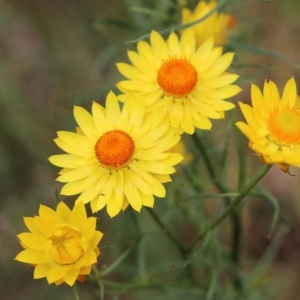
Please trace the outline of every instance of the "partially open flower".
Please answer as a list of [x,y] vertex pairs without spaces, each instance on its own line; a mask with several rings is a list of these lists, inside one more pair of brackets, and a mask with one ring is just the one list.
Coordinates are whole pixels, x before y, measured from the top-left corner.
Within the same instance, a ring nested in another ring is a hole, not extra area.
[[284,172],[288,172],[290,164],[300,167],[300,107],[299,98],[297,94],[295,79],[291,78],[285,86],[282,97],[280,97],[277,87],[272,81],[265,82],[262,94],[257,86],[252,85],[251,91],[252,107],[246,104],[240,103],[239,104],[247,123],[241,122],[236,123],[239,129],[246,135],[249,140],[249,147],[257,153],[263,163],[278,165]]
[[96,230],[96,217],[87,217],[85,207],[82,202],[71,210],[61,201],[57,207],[56,211],[46,206],[40,205],[39,211],[39,215],[34,217],[25,217],[24,221],[30,232],[20,233],[18,237],[24,250],[18,254],[15,260],[33,265],[35,267],[34,274],[34,279],[46,278],[49,284],[54,283],[58,285],[64,282],[70,286],[74,285],[75,281],[84,281],[85,276],[90,273],[93,265],[97,263],[97,257],[100,253],[98,245],[103,235],[101,232]]

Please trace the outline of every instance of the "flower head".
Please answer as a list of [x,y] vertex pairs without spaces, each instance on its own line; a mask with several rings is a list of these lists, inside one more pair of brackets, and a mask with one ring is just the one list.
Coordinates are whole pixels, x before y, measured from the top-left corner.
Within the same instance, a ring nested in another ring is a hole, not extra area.
[[[234,104],[223,100],[237,94],[241,90],[238,86],[231,84],[237,79],[238,75],[225,73],[232,61],[234,54],[230,53],[222,54],[222,48],[214,47],[213,38],[209,39],[196,49],[194,32],[187,29],[179,40],[175,33],[171,33],[166,42],[159,33],[152,31],[150,37],[150,44],[144,41],[140,41],[137,46],[138,52],[128,50],[128,55],[132,65],[121,63],[116,64],[119,70],[128,80],[120,81],[116,86],[125,94],[134,92],[142,96],[146,106],[146,111],[152,111],[159,107],[163,107],[165,119],[169,121],[171,126],[177,129],[179,133],[186,132],[192,134],[196,128],[209,130],[212,125],[210,119],[219,119],[224,118],[224,111],[234,108]],[[120,95],[119,99],[124,102],[127,95]]]
[[24,250],[17,255],[16,260],[33,265],[35,267],[34,274],[34,279],[46,278],[49,284],[54,283],[58,285],[64,282],[72,286],[76,280],[83,281],[86,275],[90,273],[92,265],[96,264],[98,255],[101,253],[97,246],[103,235],[100,231],[95,230],[96,224],[96,217],[87,217],[84,205],[81,203],[71,210],[61,201],[55,211],[48,207],[41,205],[39,209],[39,215],[34,217],[25,217],[24,221],[30,232],[20,233],[18,237]]
[[[206,39],[213,36],[215,41],[215,45],[222,45],[226,43],[227,39],[228,30],[232,28],[235,24],[235,20],[233,16],[215,11],[211,15],[201,22],[191,27],[194,32],[196,36],[196,41],[197,45],[201,45]],[[200,0],[194,11],[192,12],[187,8],[182,8],[182,24],[190,23],[199,19],[203,17],[207,14],[214,9],[217,4],[217,1],[211,1],[207,3],[206,1]]]
[[246,104],[240,103],[239,104],[247,123],[241,122],[236,123],[239,129],[246,135],[249,140],[249,147],[257,153],[263,163],[278,165],[284,172],[288,172],[290,164],[300,167],[300,105],[294,78],[291,78],[285,86],[282,97],[280,96],[276,85],[271,81],[264,83],[263,94],[256,85],[252,85],[251,91],[252,107]]
[[61,191],[62,195],[73,195],[80,194],[75,204],[90,202],[92,211],[96,212],[106,206],[108,214],[112,217],[116,215],[130,204],[138,212],[143,206],[154,207],[154,196],[165,197],[165,189],[162,183],[171,181],[170,174],[175,172],[174,166],[183,159],[182,155],[166,152],[178,142],[180,137],[173,128],[163,121],[163,110],[159,109],[154,113],[145,113],[144,102],[130,94],[121,111],[116,95],[110,92],[106,101],[106,109],[94,101],[91,114],[81,107],[74,107],[74,115],[80,129],[77,133],[58,131],[58,138],[54,140],[58,146],[68,154],[53,155],[49,158],[50,162],[57,166],[62,167],[58,181],[65,183]]

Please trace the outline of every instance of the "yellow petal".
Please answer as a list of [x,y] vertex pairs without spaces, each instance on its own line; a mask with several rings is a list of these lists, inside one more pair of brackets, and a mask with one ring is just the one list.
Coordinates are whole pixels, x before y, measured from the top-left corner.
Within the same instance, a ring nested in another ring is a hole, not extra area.
[[119,103],[116,96],[113,92],[109,92],[106,99],[106,114],[107,118],[111,123],[113,126],[117,126],[116,125],[120,116],[120,108]]
[[253,135],[254,135],[253,131],[246,123],[242,122],[236,122],[235,125],[245,134],[248,139],[252,141],[253,139]]
[[129,178],[125,181],[124,186],[124,193],[129,203],[133,208],[135,210],[139,212],[141,210],[142,204],[140,194],[136,186],[131,183],[131,178]]
[[238,103],[243,114],[247,122],[251,128],[259,128],[259,125],[256,120],[254,116],[252,107],[251,107],[248,105],[241,102],[238,102]]
[[169,36],[167,40],[167,44],[169,49],[169,55],[171,56],[180,57],[181,55],[181,50],[179,42],[177,35],[173,32],[169,35]]
[[181,37],[180,42],[181,52],[184,57],[189,60],[194,53],[195,51],[196,45],[195,36],[193,30],[190,28],[184,31]]
[[79,204],[75,206],[74,205],[71,216],[69,218],[69,222],[73,224],[81,224],[85,222],[85,221],[90,219],[94,219],[95,218],[91,217],[88,219],[87,218],[86,210],[84,205],[83,204]]
[[65,276],[63,277],[65,284],[66,282],[69,286],[73,286],[79,274],[79,270],[69,270]]
[[186,105],[184,105],[184,110],[182,122],[180,125],[184,132],[188,133],[189,134],[193,134],[195,129],[194,126],[193,120],[191,115],[189,114],[187,108],[186,110]]
[[[68,153],[73,155],[77,155],[83,157],[90,157],[94,156],[94,152],[92,147],[87,147],[86,145],[82,144],[77,144],[76,146],[65,143],[60,139],[58,138],[54,140],[58,147],[62,149],[64,151]],[[49,159],[51,162],[52,157],[50,157]]]
[[92,137],[98,134],[97,133],[93,119],[92,115],[89,113],[83,108],[78,106],[74,106],[74,110],[73,111],[75,119],[80,128],[86,136],[91,137]]
[[41,265],[36,265],[35,269],[34,270],[34,279],[38,279],[46,277],[50,269],[50,265],[48,264],[45,264]]
[[21,262],[37,265],[39,264],[43,264],[47,263],[43,252],[34,250],[24,250],[18,254],[15,258],[15,260],[17,260]]
[[[82,230],[82,234],[89,242],[92,239],[95,233],[96,223],[96,218],[94,217],[89,217],[89,218],[85,220],[84,225],[82,227],[81,232]],[[76,205],[75,208],[77,207]]]
[[22,243],[23,245],[23,247],[29,248],[32,250],[36,251],[40,251],[44,249],[45,245],[45,238],[40,235],[33,234],[31,233],[26,232],[18,235],[18,237]]
[[117,202],[115,197],[114,197],[112,193],[112,195],[107,203],[106,208],[107,208],[107,212],[108,214],[111,218],[117,215],[120,211],[122,207],[122,203]]
[[285,107],[288,106],[293,107],[296,101],[297,91],[296,85],[294,77],[292,77],[286,84],[284,88],[284,89],[281,101],[281,107]]
[[36,227],[34,218],[30,217],[25,217],[23,218],[24,222],[29,230],[31,232],[35,234],[41,234],[41,232],[38,227]]
[[106,116],[106,112],[104,108],[101,105],[94,101],[92,105],[92,113],[95,125],[97,129],[97,136],[99,137],[105,132],[111,129],[111,124],[107,121]]
[[69,171],[58,177],[56,180],[60,182],[65,182],[65,183],[82,179],[89,176],[90,175],[95,172],[98,172],[100,176],[100,174],[99,169],[101,168],[100,165],[94,164],[94,165],[82,167],[79,167],[75,169]]
[[138,164],[139,164],[139,167],[144,169],[145,171],[153,173],[164,174],[171,174],[175,172],[175,170],[173,167],[166,165],[162,163],[153,161],[153,162],[142,161],[140,160]]
[[204,80],[202,84],[207,88],[211,88],[216,89],[221,87],[226,86],[236,81],[237,80],[239,76],[235,74],[228,74],[220,76],[211,78],[211,79]]
[[226,53],[215,61],[214,65],[211,67],[205,75],[206,78],[211,78],[223,74],[230,65],[232,62],[234,55],[234,53]]
[[268,89],[265,88],[266,86],[266,85],[264,86],[264,91],[263,93],[266,104],[266,105],[265,109],[269,112],[271,112],[275,109],[274,108],[278,107],[278,106],[280,102],[280,97],[278,89],[274,82],[270,81],[268,85]]
[[142,178],[144,177],[139,176],[137,173],[130,169],[126,172],[125,176],[130,178],[130,180],[133,184],[134,185],[143,193],[148,196],[152,194],[151,190],[150,190],[148,185],[146,181]]
[[154,204],[154,198],[152,194],[150,195],[146,195],[141,192],[140,193],[142,204],[144,206],[145,206],[153,208]]

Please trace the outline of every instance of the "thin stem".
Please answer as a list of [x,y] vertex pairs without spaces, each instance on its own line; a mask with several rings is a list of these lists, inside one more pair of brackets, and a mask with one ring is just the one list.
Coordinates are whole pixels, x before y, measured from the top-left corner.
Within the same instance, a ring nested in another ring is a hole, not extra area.
[[[199,139],[195,132],[192,136],[196,145],[200,152],[207,168],[210,176],[215,185],[219,190],[222,193],[226,193],[230,190],[224,186],[220,181],[220,180],[216,174],[212,164],[206,151],[205,147],[202,142],[200,138]],[[239,242],[240,230],[240,222],[238,213],[236,211],[232,211],[231,214],[231,219],[233,234],[232,256],[233,260],[237,262],[237,257],[238,255],[237,250]],[[227,206],[231,205],[230,204],[230,200],[228,198],[224,198],[224,201]]]
[[[245,148],[243,144],[243,140],[241,138],[241,132],[236,128],[234,128],[235,137],[237,146],[237,150],[239,165],[238,190],[242,190],[241,189],[246,183],[246,174],[247,164],[245,152]],[[233,261],[237,264],[239,264],[239,252],[240,240],[242,229],[242,223],[240,219],[240,215],[238,210],[236,208],[232,213],[232,219],[234,219],[234,223],[235,225],[233,229],[232,252],[232,257]]]
[[155,211],[153,208],[146,207],[146,208],[149,213],[153,218],[159,226],[169,237],[173,242],[173,243],[177,245],[177,246],[184,255],[185,255],[185,251],[183,246],[173,234],[165,225],[159,216]]
[[223,193],[225,193],[229,191],[229,189],[222,185],[222,184],[217,176],[210,160],[203,144],[200,138],[199,139],[195,132],[192,136],[193,139],[197,147],[201,153],[202,157],[207,168],[210,176],[216,187]]
[[146,290],[155,289],[160,290],[180,288],[188,288],[192,286],[189,283],[185,282],[173,284],[168,283],[154,282],[115,282],[107,280],[102,280],[102,282],[105,287],[105,288],[115,290],[121,291],[132,290],[139,290],[148,289]]
[[186,249],[187,252],[191,251],[191,250],[197,243],[202,238],[211,230],[213,229],[221,223],[235,208],[244,198],[251,190],[265,175],[270,169],[273,165],[265,165],[259,172],[252,181],[251,181],[240,190],[239,196],[235,197],[232,201],[225,209],[221,215],[214,221],[211,224],[211,225],[199,233],[197,237],[195,239]]
[[79,296],[77,286],[75,281],[74,287],[73,285],[73,289],[74,295],[76,300],[80,300],[80,297]]

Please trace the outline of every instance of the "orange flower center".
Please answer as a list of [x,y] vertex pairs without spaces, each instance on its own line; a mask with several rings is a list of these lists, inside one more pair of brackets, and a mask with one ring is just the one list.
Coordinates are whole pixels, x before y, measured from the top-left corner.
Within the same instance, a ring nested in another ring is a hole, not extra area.
[[163,62],[158,72],[157,81],[161,88],[167,93],[176,97],[184,96],[190,93],[196,85],[197,81],[197,73],[195,67],[189,62],[185,59],[171,58]]
[[107,132],[99,138],[95,146],[95,153],[97,158],[101,165],[102,165],[109,169],[118,169],[122,168],[127,165],[132,161],[134,152],[135,150],[135,146],[134,142],[130,136],[126,132],[119,130],[114,130]]
[[274,111],[270,114],[268,122],[268,127],[271,134],[276,141],[281,144],[296,144],[300,143],[300,111],[289,108],[286,108],[280,111],[278,109]]
[[62,265],[68,265],[74,263],[82,256],[83,252],[83,248],[81,246],[79,233],[69,227],[65,226],[66,227],[61,227],[57,229],[49,239],[52,241],[52,246],[50,250],[51,257],[55,263]]

